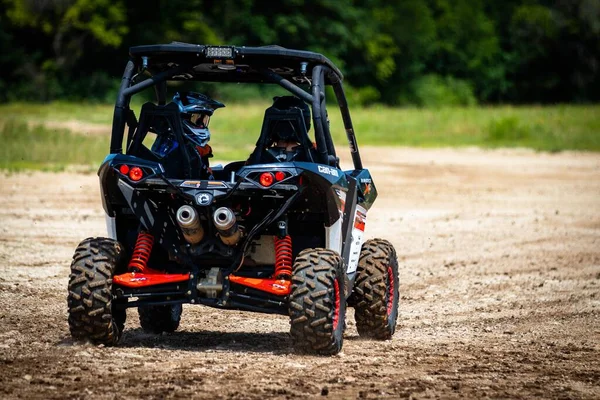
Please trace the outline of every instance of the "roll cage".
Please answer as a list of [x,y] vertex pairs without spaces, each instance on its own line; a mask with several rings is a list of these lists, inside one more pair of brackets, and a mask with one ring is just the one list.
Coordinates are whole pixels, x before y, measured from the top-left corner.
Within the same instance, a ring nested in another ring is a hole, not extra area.
[[250,83],[276,83],[304,101],[312,108],[312,118],[315,135],[317,162],[323,164],[337,166],[338,162],[328,123],[326,108],[325,85],[332,85],[341,113],[355,170],[363,169],[346,98],[342,83],[343,77],[340,71],[329,59],[318,53],[287,49],[277,46],[251,47],[197,45],[185,43],[174,42],[169,44],[130,47],[130,59],[125,68],[115,105],[110,148],[110,153],[118,154],[123,152],[123,142],[125,126],[129,126],[128,143],[138,122],[130,106],[130,100],[132,96],[150,87],[154,87],[158,105],[164,105],[166,101],[166,81],[192,81]]

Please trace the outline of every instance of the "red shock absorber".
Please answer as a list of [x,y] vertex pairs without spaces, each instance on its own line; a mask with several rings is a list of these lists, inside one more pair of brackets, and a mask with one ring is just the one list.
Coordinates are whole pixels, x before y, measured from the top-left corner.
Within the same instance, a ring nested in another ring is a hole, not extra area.
[[133,254],[127,268],[131,271],[144,273],[147,269],[147,265],[152,249],[154,240],[152,234],[142,231],[138,235]]
[[275,236],[275,272],[274,277],[277,279],[291,279],[292,271],[292,244],[291,237],[287,235],[282,238]]

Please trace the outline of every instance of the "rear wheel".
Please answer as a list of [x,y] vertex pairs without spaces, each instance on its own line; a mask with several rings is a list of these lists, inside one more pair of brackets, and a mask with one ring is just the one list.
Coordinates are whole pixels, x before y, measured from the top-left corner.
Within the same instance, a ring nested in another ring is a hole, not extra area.
[[112,239],[106,238],[88,238],[81,242],[75,252],[71,266],[71,272],[68,285],[68,322],[72,338],[89,340],[95,343],[110,345],[116,344],[120,338],[123,331],[126,313],[123,309],[115,309],[112,299],[112,277],[125,261],[124,250],[120,243]]
[[350,302],[355,306],[355,317],[358,332],[361,336],[383,340],[390,339],[395,331],[398,312],[399,292],[398,264],[395,249],[391,243],[382,239],[372,239],[363,244],[358,265],[356,280]]
[[173,333],[178,327],[180,322],[182,311],[182,304],[174,304],[172,305],[162,305],[139,307],[138,309],[140,324],[144,331],[157,334],[164,332]]
[[336,252],[326,249],[318,248],[314,249],[307,249],[299,253],[294,262],[289,308],[289,312],[291,320],[291,333],[296,349],[302,352],[326,355],[336,354],[342,349],[346,306],[343,274],[340,256]]

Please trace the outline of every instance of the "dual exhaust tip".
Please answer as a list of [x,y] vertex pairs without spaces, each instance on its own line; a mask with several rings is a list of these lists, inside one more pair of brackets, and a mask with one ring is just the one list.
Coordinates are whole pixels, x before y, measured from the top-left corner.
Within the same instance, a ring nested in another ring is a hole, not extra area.
[[[238,226],[235,215],[232,210],[226,207],[221,207],[213,213],[213,222],[218,232],[220,238],[224,244],[232,246],[238,243],[241,237],[241,232]],[[185,240],[192,244],[197,244],[204,238],[205,232],[200,221],[197,211],[192,207],[188,205],[184,205],[177,210],[176,219],[183,233]]]

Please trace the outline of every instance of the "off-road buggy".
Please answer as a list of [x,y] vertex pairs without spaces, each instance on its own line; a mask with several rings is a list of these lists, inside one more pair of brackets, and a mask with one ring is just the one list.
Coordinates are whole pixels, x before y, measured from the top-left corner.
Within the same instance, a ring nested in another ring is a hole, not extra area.
[[[210,46],[178,43],[131,47],[114,110],[110,151],[99,170],[103,206],[106,213],[108,238],[87,238],[75,250],[68,287],[68,320],[72,337],[108,345],[117,344],[123,332],[127,308],[137,307],[142,329],[156,333],[175,331],[179,326],[183,302],[213,307],[290,315],[293,346],[300,351],[321,354],[337,354],[342,348],[347,304],[354,307],[359,335],[379,339],[390,339],[395,330],[398,304],[398,268],[395,250],[389,242],[379,239],[364,241],[365,216],[378,195],[370,173],[362,165],[342,83],[342,73],[324,55],[274,46],[258,47]],[[275,83],[291,92],[287,107],[268,107],[255,150],[246,159],[213,169],[211,178],[202,177],[199,155],[184,137],[178,108],[167,102],[167,81]],[[341,171],[330,131],[324,86],[331,85],[339,106],[355,169]],[[164,158],[149,147],[147,139],[168,134],[182,145]],[[144,104],[138,117],[130,108],[130,97],[153,86],[157,101]],[[298,143],[293,152],[279,152],[270,146],[277,135]],[[312,120],[314,143],[308,135],[308,126]]]

